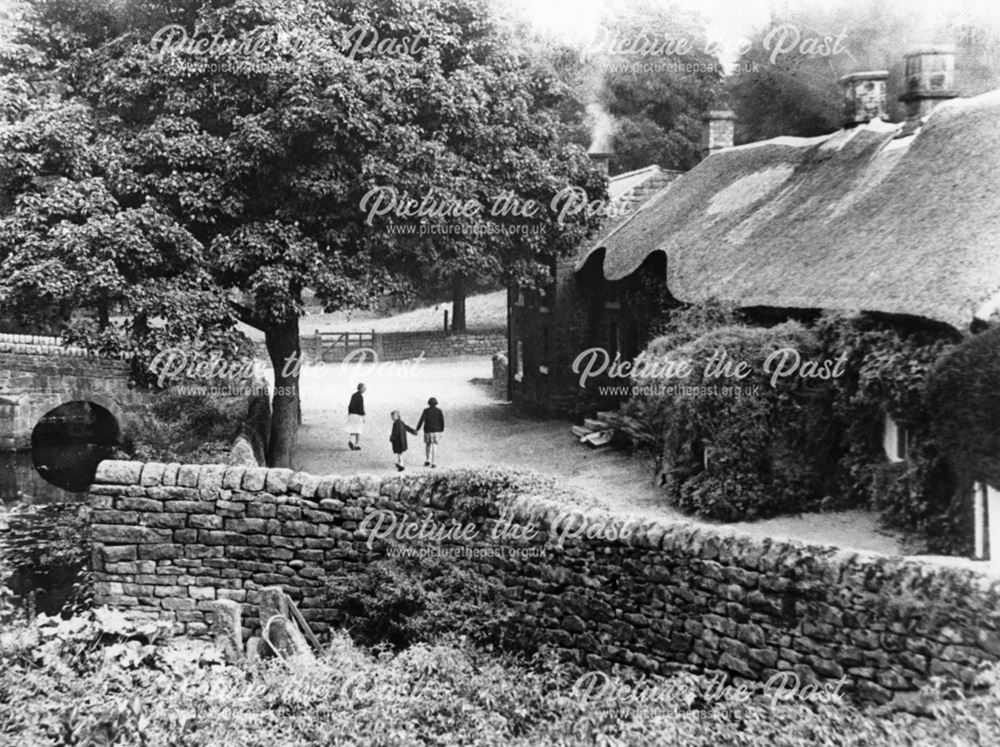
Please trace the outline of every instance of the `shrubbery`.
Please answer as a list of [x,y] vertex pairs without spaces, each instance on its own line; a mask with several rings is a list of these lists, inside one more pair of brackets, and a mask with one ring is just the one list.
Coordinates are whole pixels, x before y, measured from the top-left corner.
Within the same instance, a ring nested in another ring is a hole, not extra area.
[[[920,331],[905,333],[866,317],[823,316],[809,329],[791,321],[769,328],[742,326],[732,312],[715,303],[676,312],[661,336],[649,344],[646,357],[660,362],[691,360],[695,373],[683,379],[637,379],[635,383],[661,389],[670,385],[759,387],[751,395],[740,397],[718,393],[665,393],[639,396],[623,406],[624,413],[632,418],[631,438],[642,451],[651,456],[674,504],[688,513],[717,520],[736,521],[825,507],[866,506],[880,511],[888,524],[920,534],[932,552],[966,552],[971,531],[963,480],[954,474],[940,446],[944,439],[932,429],[927,397],[928,374],[956,340],[954,334]],[[940,366],[941,390],[950,392],[951,416],[949,433],[956,433],[976,417],[987,427],[997,388],[989,389],[987,371],[998,371],[996,335],[982,336]],[[804,379],[794,375],[772,381],[762,368],[768,355],[781,348],[794,348],[803,360],[843,360],[841,375],[828,379]],[[909,452],[905,463],[890,463],[883,452],[882,435],[886,413],[909,433]],[[705,363],[722,350],[729,361],[747,361],[751,372],[744,380],[705,377]],[[955,407],[956,390],[977,392],[979,406]],[[982,373],[978,384],[960,387],[958,371],[973,367]],[[983,435],[980,443],[993,444]]]
[[[795,376],[780,378],[772,386],[764,365],[770,355],[786,348],[797,350],[804,359],[821,356],[817,336],[794,322],[767,329],[742,326],[723,326],[675,348],[668,347],[680,334],[652,342],[649,349],[660,361],[690,361],[693,373],[685,378],[637,380],[637,384],[658,387],[676,386],[711,389],[694,394],[667,392],[634,399],[624,411],[639,422],[657,421],[662,429],[663,468],[666,486],[674,503],[682,510],[703,517],[727,521],[745,520],[814,507],[823,497],[830,456],[829,439],[823,419],[826,404],[831,396],[828,385]],[[748,363],[749,374],[741,379],[709,375],[706,369],[722,350],[727,361]],[[740,393],[723,393],[723,387],[736,387]]]
[[[969,552],[972,532],[968,501],[961,496],[962,482],[955,477],[932,430],[926,395],[928,378],[933,365],[952,347],[954,335],[922,331],[904,334],[864,317],[849,319],[833,315],[822,318],[816,328],[826,350],[842,350],[849,353],[845,376],[834,381],[836,395],[831,416],[844,425],[844,441],[838,469],[838,490],[852,502],[878,510],[888,525],[915,533],[926,551],[961,554]],[[908,453],[905,462],[893,463],[886,458],[882,443],[885,414],[907,431]]]
[[370,564],[361,572],[352,574],[331,593],[330,604],[342,610],[347,616],[345,624],[357,641],[367,645],[387,644],[397,650],[418,643],[430,643],[447,634],[462,636],[481,646],[492,647],[505,645],[510,611],[504,603],[503,587],[480,574],[459,568],[439,558],[399,558],[381,559]]
[[144,461],[225,462],[232,441],[239,431],[247,412],[248,403],[246,398],[172,393],[169,390],[156,396],[148,414],[139,420],[134,429],[138,435],[131,445],[131,457]]
[[948,744],[959,747],[1000,743],[1000,678],[991,671],[981,697],[967,698],[949,686],[930,687],[921,698],[929,717],[861,711],[847,703],[772,702],[769,698],[715,700],[697,696],[707,690],[708,681],[691,676],[656,681],[665,697],[641,698],[653,681],[610,676],[600,691],[585,697],[574,686],[578,676],[546,655],[527,661],[485,653],[454,643],[418,644],[398,653],[369,654],[338,634],[315,664],[290,671],[277,659],[227,667],[216,650],[184,641],[157,645],[155,629],[133,630],[113,613],[97,611],[86,618],[60,622],[45,620],[26,627],[0,628],[0,744],[38,744],[200,747],[261,747],[315,745],[519,747],[603,745],[712,747],[768,744],[777,747],[892,745],[926,747]]
[[965,479],[986,482],[1000,488],[1000,326],[996,326],[965,341],[939,360],[928,378],[928,403],[936,436],[947,452],[950,461]]

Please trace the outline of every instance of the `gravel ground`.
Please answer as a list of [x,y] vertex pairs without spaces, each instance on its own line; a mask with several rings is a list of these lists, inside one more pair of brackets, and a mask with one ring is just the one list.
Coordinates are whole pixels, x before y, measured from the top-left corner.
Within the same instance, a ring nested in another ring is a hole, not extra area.
[[[436,397],[447,421],[437,457],[438,469],[483,467],[493,465],[528,469],[554,475],[584,503],[602,505],[648,517],[683,519],[681,515],[665,504],[663,493],[655,487],[640,461],[620,452],[606,450],[594,451],[576,442],[569,433],[570,422],[528,419],[515,416],[508,404],[497,401],[483,381],[491,375],[491,365],[488,356],[424,361],[418,365],[384,364],[347,369],[337,364],[304,367],[302,374],[304,424],[299,433],[298,468],[316,474],[395,474],[394,459],[389,443],[390,411],[397,408],[406,422],[414,427],[430,395]],[[875,514],[854,510],[780,517],[763,521],[730,525],[733,529],[759,536],[768,536],[891,554],[900,553],[899,539],[878,531]],[[353,452],[347,448],[346,419],[347,403],[359,380],[366,383],[366,421],[361,451]],[[422,472],[424,459],[422,436],[409,437],[408,470]]]

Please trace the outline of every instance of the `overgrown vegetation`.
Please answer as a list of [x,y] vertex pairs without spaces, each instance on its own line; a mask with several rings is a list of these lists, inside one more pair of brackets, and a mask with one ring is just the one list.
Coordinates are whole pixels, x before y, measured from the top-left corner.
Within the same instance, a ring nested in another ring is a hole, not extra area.
[[504,646],[511,615],[509,608],[505,610],[502,584],[474,572],[459,568],[442,558],[389,558],[370,563],[363,573],[352,574],[332,590],[330,604],[342,610],[346,616],[345,625],[355,640],[369,646],[386,644],[398,650],[420,643],[433,643],[446,634],[458,635],[479,646],[490,649]]
[[[651,385],[656,393],[635,397],[622,408],[632,421],[631,440],[651,461],[672,502],[685,512],[716,520],[737,521],[820,508],[862,506],[879,511],[888,525],[917,534],[926,549],[937,552],[966,553],[971,532],[968,502],[963,499],[971,480],[957,473],[942,448],[942,431],[933,429],[926,384],[931,370],[956,341],[956,335],[924,329],[906,329],[864,316],[825,315],[809,327],[790,321],[771,327],[750,326],[729,308],[712,303],[676,310],[646,351],[646,358],[662,363],[690,361],[691,374],[677,378],[637,377],[636,384]],[[952,402],[979,387],[979,410],[938,405],[955,413],[947,432],[953,434],[981,416],[979,430],[990,431],[988,371],[996,343],[984,335],[941,371],[941,402]],[[905,431],[907,451],[904,461],[890,462],[883,449],[883,430],[887,414]],[[799,367],[787,376],[772,378],[783,362],[781,350],[789,350],[789,366],[798,360]],[[980,383],[955,383],[958,372],[971,369],[979,370]],[[727,361],[731,372],[744,361],[747,373],[743,378],[724,375]],[[801,375],[807,361],[822,362],[810,377]]]
[[134,431],[137,435],[128,449],[129,457],[143,461],[177,461],[191,463],[226,462],[232,441],[239,431],[247,413],[247,401],[246,397],[174,393],[168,390],[156,397],[148,413],[138,419]]
[[0,512],[0,598],[0,620],[4,614],[31,614],[36,609],[51,614],[77,611],[88,608],[94,595],[90,565],[89,512],[86,504],[76,503],[13,506]]
[[947,452],[949,460],[964,478],[986,482],[1000,488],[1000,387],[997,382],[1000,369],[1000,324],[965,341],[939,360],[930,374],[927,385],[928,401],[935,435]]
[[578,675],[546,654],[527,660],[487,654],[458,642],[418,643],[400,652],[368,652],[336,634],[315,665],[290,671],[277,659],[225,666],[215,648],[182,641],[160,644],[157,625],[131,626],[115,613],[97,610],[65,622],[43,617],[28,625],[0,627],[0,742],[13,744],[213,746],[358,745],[389,747],[417,745],[536,746],[617,745],[714,747],[718,745],[982,745],[1000,741],[1000,679],[995,671],[985,674],[982,696],[970,699],[944,682],[925,691],[920,699],[927,715],[864,712],[847,703],[772,702],[770,698],[708,698],[708,680],[691,676],[637,681],[618,676],[601,679],[589,695],[577,687]]

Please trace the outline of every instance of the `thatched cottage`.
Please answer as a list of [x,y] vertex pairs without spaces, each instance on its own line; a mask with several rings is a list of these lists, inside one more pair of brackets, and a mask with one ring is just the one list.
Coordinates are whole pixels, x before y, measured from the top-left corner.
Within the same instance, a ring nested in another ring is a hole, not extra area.
[[623,359],[635,356],[648,340],[649,296],[641,291],[652,282],[660,287],[660,297],[679,304],[715,299],[730,302],[764,318],[808,317],[826,309],[870,312],[904,324],[945,326],[964,334],[980,329],[1000,307],[1000,202],[995,187],[1000,167],[1000,90],[964,100],[953,92],[954,58],[948,51],[933,48],[906,56],[908,120],[899,124],[885,121],[885,72],[859,73],[845,78],[845,126],[832,134],[811,138],[782,137],[741,146],[719,148],[714,136],[726,133],[726,116],[710,115],[707,125],[709,154],[700,164],[640,201],[631,214],[610,225],[578,251],[571,276],[562,269],[544,303],[512,295],[510,337],[513,402],[551,413],[572,413],[581,392],[570,367],[577,352],[596,345]]

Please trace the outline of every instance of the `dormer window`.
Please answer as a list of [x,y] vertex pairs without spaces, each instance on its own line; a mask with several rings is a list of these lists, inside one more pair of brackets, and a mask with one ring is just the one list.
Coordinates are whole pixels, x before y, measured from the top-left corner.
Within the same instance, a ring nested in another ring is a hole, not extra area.
[[890,415],[886,414],[885,419],[883,438],[883,448],[890,462],[898,463],[906,460],[910,444],[911,437],[907,429],[897,423]]

